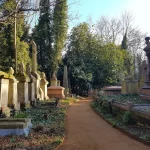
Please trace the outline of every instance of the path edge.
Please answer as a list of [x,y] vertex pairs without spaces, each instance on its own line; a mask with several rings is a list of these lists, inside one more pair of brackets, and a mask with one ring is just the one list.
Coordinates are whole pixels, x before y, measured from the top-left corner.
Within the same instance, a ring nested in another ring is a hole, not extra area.
[[[136,136],[132,134],[127,131],[126,131],[121,128],[117,126],[115,127],[111,127],[117,129],[118,130],[125,135],[135,140],[148,146],[150,146],[150,142],[144,140],[139,138],[139,137]],[[112,123],[107,120],[99,113],[93,108],[91,104],[90,105],[91,107],[95,113],[99,116],[106,122],[112,126]]]
[[65,120],[64,118],[65,126],[65,134],[62,140],[62,142],[53,150],[58,150],[64,143],[65,137],[66,139],[66,135],[67,129],[66,131],[67,127],[67,114],[68,110],[71,106],[71,105],[80,101],[81,100],[77,100],[77,101],[69,104],[67,108],[67,110],[65,114]]

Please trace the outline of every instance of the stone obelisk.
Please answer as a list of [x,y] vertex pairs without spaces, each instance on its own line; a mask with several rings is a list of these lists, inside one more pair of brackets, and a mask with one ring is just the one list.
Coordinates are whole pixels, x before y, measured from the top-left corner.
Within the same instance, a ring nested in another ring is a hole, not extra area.
[[68,75],[67,66],[65,64],[64,68],[63,81],[63,86],[65,89],[65,96],[67,96],[68,92]]

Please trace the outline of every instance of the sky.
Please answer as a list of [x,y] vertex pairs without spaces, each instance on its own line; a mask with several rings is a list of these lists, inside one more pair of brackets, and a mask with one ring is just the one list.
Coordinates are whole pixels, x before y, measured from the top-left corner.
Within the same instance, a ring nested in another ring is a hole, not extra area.
[[134,25],[139,27],[140,28],[142,32],[147,33],[148,36],[150,36],[150,16],[149,18],[150,10],[150,0],[68,0],[70,14],[78,14],[79,19],[73,19],[70,24],[71,24],[71,27],[75,25],[85,21],[87,22],[89,17],[93,18],[92,19],[93,24],[94,24],[98,21],[101,16],[108,16],[109,18],[114,17],[119,17],[122,13],[126,11],[131,13],[134,17],[134,22],[133,20]]

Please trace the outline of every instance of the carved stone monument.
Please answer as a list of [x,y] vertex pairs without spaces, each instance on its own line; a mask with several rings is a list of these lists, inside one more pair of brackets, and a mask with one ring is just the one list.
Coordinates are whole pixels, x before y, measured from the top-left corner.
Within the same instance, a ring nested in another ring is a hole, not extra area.
[[5,115],[6,113],[6,115],[8,118],[10,114],[10,110],[8,108],[8,95],[9,83],[9,79],[0,78],[0,109],[2,109],[2,111]]
[[40,88],[41,88],[43,92],[43,99],[41,100],[45,100],[49,99],[47,93],[47,87],[48,81],[46,79],[45,73],[43,71],[41,74]]
[[36,43],[32,40],[31,39],[32,49],[32,75],[34,76],[36,80],[35,85],[35,97],[36,99],[40,99],[40,92],[39,94],[40,90],[40,79],[41,79],[39,74],[37,72],[37,48]]
[[64,93],[64,89],[66,89],[62,87],[57,85],[57,79],[55,73],[53,73],[51,80],[51,85],[52,86],[48,87],[47,92],[48,90],[48,97],[51,98],[64,98],[65,97]]
[[24,68],[24,64],[22,63],[20,64],[19,65],[19,70],[17,75],[16,76],[16,77],[19,81],[17,88],[18,88],[18,100],[20,103],[20,105],[27,107],[31,106],[30,105],[28,94],[28,82],[30,82],[30,78],[26,75],[24,71],[25,71]]
[[[20,105],[18,101],[18,94],[17,85],[19,81],[15,79],[15,76],[13,79],[9,79],[9,84],[8,99],[8,104],[11,108],[12,104],[16,110],[19,110],[20,109]],[[8,74],[13,76],[14,75],[14,71],[12,67],[10,67],[8,73]]]
[[65,95],[66,97],[69,93],[67,92],[69,92],[68,83],[68,75],[67,66],[65,64],[64,68],[63,81],[63,86],[65,89]]
[[146,61],[147,60],[143,60],[142,63],[140,70],[141,74],[139,83],[139,87],[142,88],[144,86],[144,82],[148,79],[148,75],[147,77],[148,73],[148,65]]
[[146,37],[145,40],[147,42],[145,42],[147,46],[144,48],[144,50],[146,53],[148,64],[148,68],[147,66],[148,71],[146,71],[147,73],[146,78],[144,79],[146,79],[144,83],[144,87],[143,85],[141,92],[140,91],[141,96],[140,94],[141,98],[146,99],[148,99],[149,101],[150,97],[150,40],[149,42],[150,38],[150,37]]
[[30,102],[35,101],[35,87],[36,79],[32,76],[31,72],[31,68],[29,64],[27,64],[26,69],[26,73],[30,79],[30,82],[28,84],[28,94],[29,98],[28,98]]
[[121,94],[138,94],[138,84],[137,80],[133,80],[133,78],[131,77],[126,77],[128,78],[124,78],[126,79],[122,81]]

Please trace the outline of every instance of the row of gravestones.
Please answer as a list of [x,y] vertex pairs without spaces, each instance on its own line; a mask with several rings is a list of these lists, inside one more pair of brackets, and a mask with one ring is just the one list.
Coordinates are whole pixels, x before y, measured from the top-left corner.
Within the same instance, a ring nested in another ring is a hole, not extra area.
[[48,83],[45,76],[45,73],[42,72],[40,76],[37,72],[31,72],[31,68],[29,64],[27,64],[26,69],[26,71],[23,63],[22,62],[19,66],[18,72],[14,77],[14,72],[13,68],[10,68],[8,73],[11,78],[0,78],[0,107],[2,112],[8,117],[10,116],[10,108],[12,107],[17,110],[19,110],[21,106],[28,108],[33,101],[34,103],[37,99],[41,100],[45,100],[48,99],[47,92],[47,85]]

